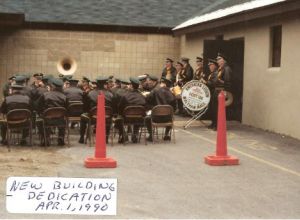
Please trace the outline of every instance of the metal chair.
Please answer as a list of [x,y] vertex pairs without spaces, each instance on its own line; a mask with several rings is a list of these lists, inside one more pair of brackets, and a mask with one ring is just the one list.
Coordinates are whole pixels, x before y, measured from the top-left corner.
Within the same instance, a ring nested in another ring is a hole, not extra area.
[[[174,111],[172,106],[168,105],[158,105],[154,107],[153,108],[151,112],[151,124],[152,130],[153,144],[154,142],[154,135],[155,133],[158,140],[158,128],[162,128],[171,127],[170,131],[171,133],[171,137],[173,133],[173,138],[174,144],[176,143],[175,139],[174,122]],[[162,132],[162,138],[164,134],[164,128]],[[160,118],[164,119],[165,120],[160,120]]]
[[[94,142],[91,140],[94,140],[94,136],[93,135],[96,128],[97,112],[97,107],[94,107],[90,110],[89,115],[89,120],[87,130],[87,136],[86,136],[89,140],[89,146],[91,147]],[[112,122],[113,114],[113,110],[111,107],[107,106],[105,106],[105,123],[110,125],[110,138],[112,147],[113,145],[113,135],[112,128],[113,130]]]
[[24,129],[29,129],[29,137],[31,147],[32,145],[32,128],[31,111],[27,109],[16,109],[9,111],[6,116],[7,134],[7,145],[10,152],[10,147],[11,139],[13,132],[17,132],[17,131],[22,133]]
[[70,103],[67,108],[68,119],[69,123],[80,123],[81,117],[82,112],[83,114],[83,103],[81,102],[70,102]]
[[63,107],[53,107],[46,109],[43,113],[41,118],[43,129],[43,133],[45,144],[46,145],[48,140],[49,145],[50,143],[50,139],[49,141],[47,135],[46,131],[47,129],[58,128],[64,128],[67,133],[67,146],[70,147],[69,134],[69,128],[68,123],[67,110]]
[[146,136],[147,130],[145,124],[146,109],[142,106],[128,106],[124,109],[123,114],[123,119],[122,123],[123,131],[123,143],[125,146],[125,140],[128,135],[128,132],[126,132],[126,126],[128,129],[128,126],[139,126],[139,136],[138,141],[140,141],[142,133],[144,136],[145,145],[147,145],[147,141]]

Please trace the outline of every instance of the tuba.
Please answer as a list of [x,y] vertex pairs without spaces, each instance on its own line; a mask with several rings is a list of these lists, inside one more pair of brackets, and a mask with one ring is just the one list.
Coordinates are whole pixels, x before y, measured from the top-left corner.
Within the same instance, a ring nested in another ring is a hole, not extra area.
[[57,68],[58,72],[64,75],[72,75],[76,72],[77,68],[77,64],[75,60],[73,58],[69,57],[65,57],[58,61],[57,66]]

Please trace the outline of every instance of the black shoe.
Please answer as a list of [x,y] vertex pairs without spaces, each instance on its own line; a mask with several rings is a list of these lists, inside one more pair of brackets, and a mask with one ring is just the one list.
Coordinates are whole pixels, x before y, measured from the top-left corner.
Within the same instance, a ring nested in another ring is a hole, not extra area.
[[149,136],[146,140],[150,142],[153,142],[153,140],[152,136]]
[[23,146],[27,145],[26,139],[25,141],[24,139],[20,141],[20,145]]
[[170,141],[171,139],[171,137],[166,135],[167,136],[164,136],[163,140],[166,141]]
[[216,127],[217,126],[213,123],[211,124],[206,128],[211,129],[212,129]]
[[64,140],[60,139],[58,139],[58,146],[64,146],[65,144]]
[[134,135],[133,135],[131,139],[132,141],[132,143],[137,143],[138,141],[137,137]]
[[84,137],[80,137],[79,141],[78,142],[78,143],[83,144],[84,144]]

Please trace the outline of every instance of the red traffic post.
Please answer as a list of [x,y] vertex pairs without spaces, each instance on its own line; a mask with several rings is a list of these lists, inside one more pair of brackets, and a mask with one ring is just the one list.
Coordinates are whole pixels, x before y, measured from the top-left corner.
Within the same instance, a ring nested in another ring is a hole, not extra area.
[[225,100],[225,96],[223,91],[222,90],[218,96],[218,116],[217,133],[216,154],[217,155],[210,155],[205,157],[205,163],[211,165],[215,166],[232,165],[237,165],[239,164],[239,160],[238,158],[233,156],[227,155],[227,147],[226,126],[226,119]]
[[116,160],[109,158],[106,157],[106,143],[105,112],[105,101],[104,94],[102,93],[98,95],[97,106],[97,115],[96,134],[95,153],[95,157],[87,157],[84,162],[86,168],[116,168],[117,164]]

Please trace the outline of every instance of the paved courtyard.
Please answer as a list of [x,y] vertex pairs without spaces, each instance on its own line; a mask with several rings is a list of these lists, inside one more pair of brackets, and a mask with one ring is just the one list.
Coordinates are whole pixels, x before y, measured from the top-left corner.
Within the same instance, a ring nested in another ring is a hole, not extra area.
[[118,166],[114,169],[88,169],[83,166],[84,157],[93,155],[94,149],[86,146],[77,144],[77,136],[71,135],[71,148],[51,147],[12,147],[12,151],[8,153],[5,146],[0,147],[0,218],[100,218],[96,216],[13,214],[7,212],[5,206],[5,184],[8,176],[40,176],[114,178],[118,178],[118,185],[117,216],[105,216],[105,218],[300,218],[300,141],[290,138],[249,127],[233,122],[228,122],[228,153],[240,158],[240,165],[236,166],[214,167],[206,165],[203,161],[205,156],[215,153],[215,146],[216,132],[208,129],[199,120],[186,130],[182,129],[185,118],[177,118],[176,125],[176,144],[170,143],[128,144],[124,146],[120,144],[108,145],[107,150],[108,156],[112,157],[117,160]]

